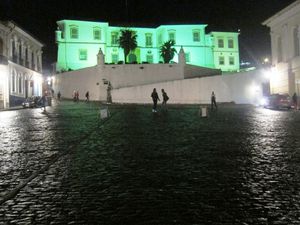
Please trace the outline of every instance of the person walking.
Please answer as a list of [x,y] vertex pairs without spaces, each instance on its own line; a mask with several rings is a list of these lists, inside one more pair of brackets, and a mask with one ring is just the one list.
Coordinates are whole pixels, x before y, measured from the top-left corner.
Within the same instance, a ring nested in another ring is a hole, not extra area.
[[76,92],[77,93],[74,89],[73,93],[72,98],[73,96],[73,101],[76,102],[76,94],[77,96]]
[[76,102],[79,102],[79,91],[77,90],[75,94],[76,98],[75,96]]
[[57,98],[60,102],[61,95],[60,90],[57,94]]
[[43,95],[38,102],[39,102],[42,108],[43,108],[43,112],[46,112],[46,101],[47,101],[46,97],[46,93],[43,94]]
[[157,112],[157,101],[160,101],[159,97],[157,93],[156,88],[154,88],[152,93],[151,96],[153,101],[153,105],[152,112]]
[[86,99],[86,102],[89,102],[89,91],[87,91],[85,95]]
[[168,102],[169,98],[167,94],[164,90],[165,89],[161,89],[162,93],[163,100],[162,105],[163,108],[166,108],[167,100]]
[[293,105],[295,110],[299,109],[298,108],[298,98],[296,93],[294,93],[294,95],[292,97]]
[[217,110],[216,98],[216,96],[214,92],[214,91],[212,91],[211,98],[211,109],[213,110],[214,105]]

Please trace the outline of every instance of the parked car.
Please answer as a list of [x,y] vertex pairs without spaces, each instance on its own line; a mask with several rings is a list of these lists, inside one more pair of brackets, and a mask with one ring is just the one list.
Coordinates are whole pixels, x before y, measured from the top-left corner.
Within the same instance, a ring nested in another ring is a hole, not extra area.
[[40,98],[39,96],[31,96],[33,97],[26,98],[24,102],[22,104],[23,108],[33,108],[38,107],[38,102]]
[[266,102],[264,107],[267,108],[272,108],[276,109],[285,108],[290,109],[292,106],[292,101],[291,97],[287,94],[274,94],[267,97]]

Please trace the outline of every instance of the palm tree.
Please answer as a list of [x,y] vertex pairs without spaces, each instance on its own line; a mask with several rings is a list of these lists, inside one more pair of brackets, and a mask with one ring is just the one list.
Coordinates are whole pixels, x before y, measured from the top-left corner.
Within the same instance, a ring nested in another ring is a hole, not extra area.
[[125,30],[121,30],[121,34],[118,40],[119,46],[119,47],[123,48],[124,51],[125,63],[127,62],[126,59],[128,55],[131,50],[135,50],[137,46],[137,42],[136,40],[137,36],[134,31],[133,31],[129,29],[123,29]]
[[163,59],[165,64],[166,63],[169,63],[173,58],[175,54],[176,53],[177,53],[176,49],[173,47],[175,44],[174,40],[170,40],[166,42],[160,47],[160,55]]

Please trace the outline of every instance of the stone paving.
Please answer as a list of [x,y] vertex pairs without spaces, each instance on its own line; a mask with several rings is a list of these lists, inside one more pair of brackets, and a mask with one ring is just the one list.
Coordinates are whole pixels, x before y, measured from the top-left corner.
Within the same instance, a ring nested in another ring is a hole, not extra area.
[[151,113],[151,106],[117,105],[109,106],[112,117],[101,122],[98,117],[99,105],[95,103],[85,103],[61,102],[48,108],[47,114],[42,114],[40,109],[31,109],[0,112],[0,224],[158,224],[288,224],[300,224],[300,111],[276,111],[245,106],[221,105],[218,112],[210,112],[208,118],[201,118],[198,114],[199,106],[170,106],[167,112]]

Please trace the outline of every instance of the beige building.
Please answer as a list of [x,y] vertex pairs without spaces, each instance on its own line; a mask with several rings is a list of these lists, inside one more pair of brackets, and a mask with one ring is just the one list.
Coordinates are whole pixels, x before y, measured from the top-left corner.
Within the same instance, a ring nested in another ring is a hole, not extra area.
[[271,41],[272,57],[272,75],[270,81],[270,87],[271,93],[288,93],[289,95],[293,95],[296,92],[299,97],[300,91],[300,0],[298,0],[293,3],[280,11],[262,23],[270,28]]
[[0,21],[0,109],[21,105],[25,98],[35,95],[42,95],[42,50],[43,44],[27,32],[11,21]]

